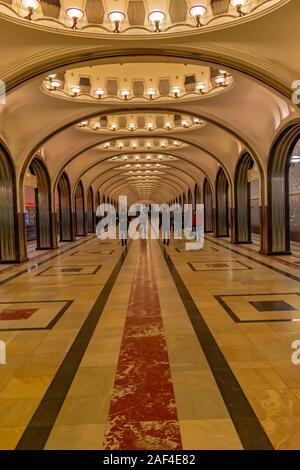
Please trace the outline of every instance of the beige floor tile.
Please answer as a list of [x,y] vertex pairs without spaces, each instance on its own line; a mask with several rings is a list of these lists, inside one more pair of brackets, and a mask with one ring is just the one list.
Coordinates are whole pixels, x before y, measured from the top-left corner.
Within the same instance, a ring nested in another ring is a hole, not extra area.
[[105,428],[105,424],[89,424],[85,425],[58,425],[54,427],[45,447],[45,450],[101,450],[102,448],[104,438]]
[[276,450],[300,450],[300,418],[282,417],[277,418],[262,420],[262,424],[271,441],[273,445]]
[[20,438],[24,431],[25,427],[20,426],[18,427],[4,428],[0,428],[0,450],[14,450]]
[[0,398],[35,398],[42,397],[46,391],[53,377],[38,376],[33,377],[15,377],[9,381],[5,388],[0,392]]
[[38,398],[16,398],[12,399],[0,399],[0,428],[5,427],[18,427],[27,426],[27,425],[35,411],[40,401]]
[[253,390],[276,389],[287,389],[286,385],[274,371],[270,368],[257,368],[259,369],[252,368],[247,369],[235,369],[234,373],[237,379],[241,386],[245,390]]
[[78,397],[80,396],[74,396],[67,397],[59,414],[57,420],[57,425],[98,424],[102,424],[106,423],[108,412],[109,411],[110,397],[99,395],[89,396]]
[[210,391],[183,392],[175,390],[175,396],[179,420],[204,419],[220,419],[229,418],[228,412],[221,396],[219,392],[210,390]]
[[180,425],[183,447],[184,450],[242,450],[242,446],[234,427],[230,419],[211,419],[207,420],[203,419],[201,420],[180,420]]
[[285,384],[290,388],[300,388],[300,366],[296,366],[290,365],[291,366],[283,367],[274,367],[274,370]]
[[203,363],[202,366],[204,367],[195,366],[193,369],[193,366],[189,364],[188,365],[180,366],[175,365],[171,367],[172,378],[174,389],[178,392],[211,391],[216,391],[217,387],[216,383],[210,370],[208,365]]
[[113,387],[115,376],[115,372],[114,368],[110,367],[81,367],[75,377],[72,384],[68,394],[69,397],[74,396],[92,396],[97,394],[102,395],[111,395]]
[[279,389],[267,389],[265,390],[247,390],[246,395],[257,416],[261,419],[268,419],[280,417],[300,417],[300,400],[290,391]]

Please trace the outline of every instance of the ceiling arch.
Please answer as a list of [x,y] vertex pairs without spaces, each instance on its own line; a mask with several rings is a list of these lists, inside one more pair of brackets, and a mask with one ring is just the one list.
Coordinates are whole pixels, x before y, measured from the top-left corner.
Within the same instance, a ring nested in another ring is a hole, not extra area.
[[[49,170],[54,188],[60,174],[64,170],[69,174],[73,184],[80,175],[87,182],[98,180],[97,172],[102,173],[112,167],[108,157],[115,155],[117,151],[94,150],[106,140],[111,143],[116,137],[112,132],[107,138],[82,132],[73,127],[79,120],[99,115],[127,112],[135,114],[139,112],[164,112],[186,114],[203,119],[206,124],[202,129],[183,129],[180,134],[175,130],[157,133],[158,139],[169,138],[182,142],[182,146],[175,150],[178,160],[168,172],[176,174],[179,181],[185,181],[185,173],[193,177],[196,171],[213,181],[220,165],[231,183],[237,161],[242,152],[247,150],[256,162],[260,172],[263,190],[265,196],[266,171],[271,143],[281,129],[300,118],[299,109],[290,101],[290,87],[292,80],[299,78],[300,68],[293,59],[299,33],[293,26],[296,22],[295,16],[300,12],[299,1],[289,0],[280,2],[280,8],[271,8],[268,14],[255,19],[238,21],[233,25],[214,29],[180,33],[180,44],[176,35],[166,37],[155,35],[136,46],[136,38],[111,36],[100,43],[88,35],[64,34],[29,28],[3,18],[0,12],[0,26],[5,38],[0,48],[5,48],[0,69],[1,77],[7,78],[7,104],[0,107],[0,137],[10,150],[14,160],[18,180],[22,182],[25,171],[32,158],[37,154],[43,158]],[[110,65],[121,61],[131,64],[146,61],[150,64],[154,62],[168,70],[167,64],[174,64],[209,67],[211,75],[223,67],[233,76],[234,84],[227,91],[205,99],[201,97],[186,101],[178,99],[164,105],[149,101],[146,106],[131,102],[119,104],[97,103],[62,102],[42,93],[40,86],[46,75],[83,66]],[[13,25],[15,36],[11,48],[7,46],[11,40],[8,24]],[[21,47],[10,57],[6,54],[17,45]],[[274,37],[279,45],[275,56],[273,49]],[[140,138],[148,138],[147,132],[140,132]],[[17,202],[23,201],[21,191]],[[120,138],[125,139],[125,134],[120,133]],[[289,20],[285,26],[284,18]],[[288,41],[290,49],[286,47]]]

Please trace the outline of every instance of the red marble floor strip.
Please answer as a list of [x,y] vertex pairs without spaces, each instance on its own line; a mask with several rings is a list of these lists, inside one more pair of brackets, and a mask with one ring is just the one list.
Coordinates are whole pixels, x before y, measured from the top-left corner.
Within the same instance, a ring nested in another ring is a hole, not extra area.
[[182,445],[166,344],[159,299],[152,263],[149,243],[141,239],[139,256],[128,308],[114,387],[110,408],[104,446],[107,450],[175,450],[182,449]]
[[5,309],[4,310],[0,310],[0,321],[3,320],[19,320],[26,319],[30,318],[33,314],[37,312],[38,309],[19,309],[15,310]]

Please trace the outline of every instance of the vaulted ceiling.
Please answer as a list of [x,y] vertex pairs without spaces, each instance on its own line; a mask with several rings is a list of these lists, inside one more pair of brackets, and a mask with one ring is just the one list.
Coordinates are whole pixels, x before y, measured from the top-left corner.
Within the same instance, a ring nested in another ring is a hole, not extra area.
[[[53,22],[42,20],[42,16],[59,19],[68,6],[67,1],[41,1],[33,19],[22,19],[14,12],[19,4],[18,14],[24,15],[20,0],[0,2],[1,57],[0,76],[7,86],[6,105],[0,105],[0,137],[12,155],[20,182],[32,158],[38,153],[44,158],[54,187],[62,171],[66,171],[74,189],[79,179],[88,187],[115,197],[126,193],[131,200],[166,201],[203,183],[205,176],[213,183],[221,165],[232,182],[237,161],[244,150],[250,151],[260,172],[264,187],[269,151],[274,138],[287,124],[300,118],[298,107],[291,102],[292,82],[300,78],[300,67],[298,58],[300,4],[299,0],[266,1],[247,4],[248,14],[238,16],[228,1],[222,0],[200,2],[208,8],[201,28],[186,26],[191,20],[188,10],[197,2],[144,1],[145,17],[156,7],[166,12],[166,23],[160,32],[142,30],[114,33],[107,23],[109,10],[125,11],[127,23],[142,21],[142,10],[137,1],[105,1],[97,3],[89,1],[71,3],[83,10],[90,23],[105,24],[109,30],[84,28],[83,22],[78,29],[53,27]],[[207,18],[214,16],[214,21],[208,23]],[[175,25],[181,22],[185,23],[183,28]],[[22,194],[17,203],[22,204]]]

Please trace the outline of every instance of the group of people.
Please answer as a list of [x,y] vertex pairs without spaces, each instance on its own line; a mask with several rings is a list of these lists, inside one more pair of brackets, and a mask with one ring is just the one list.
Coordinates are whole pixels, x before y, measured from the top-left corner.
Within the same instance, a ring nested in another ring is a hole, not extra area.
[[[148,236],[149,226],[154,234],[154,238],[158,239],[161,232],[163,244],[168,246],[170,242],[171,233],[174,233],[175,237],[180,237],[184,228],[185,234],[186,236],[188,230],[190,236],[192,237],[196,232],[196,239],[198,235],[197,216],[197,211],[192,212],[187,211],[183,214],[179,207],[172,211],[171,212],[167,206],[159,210],[152,209],[152,211],[146,207],[142,207],[140,211],[134,216],[129,216],[128,212],[126,208],[121,208],[119,212],[115,217],[115,221],[119,229],[119,234],[122,246],[126,246],[128,239],[128,232],[130,232],[130,223],[135,221],[135,225],[132,230],[139,230],[139,236],[145,240]],[[101,220],[98,217],[97,223]],[[108,223],[108,228],[111,226]]]
[[[139,219],[140,238],[147,238],[147,232],[149,228],[149,219],[151,215],[152,230],[157,231],[156,238],[159,238],[159,232],[161,232],[163,244],[169,245],[171,237],[171,232],[180,237],[183,229],[187,226],[189,231],[197,234],[197,214],[194,210],[191,218],[187,212],[183,218],[180,210],[170,211],[167,208],[160,211],[142,211],[136,215],[135,219]],[[130,223],[133,218],[128,217],[126,210],[121,210],[118,218],[120,230],[121,246],[127,245],[128,232]]]

